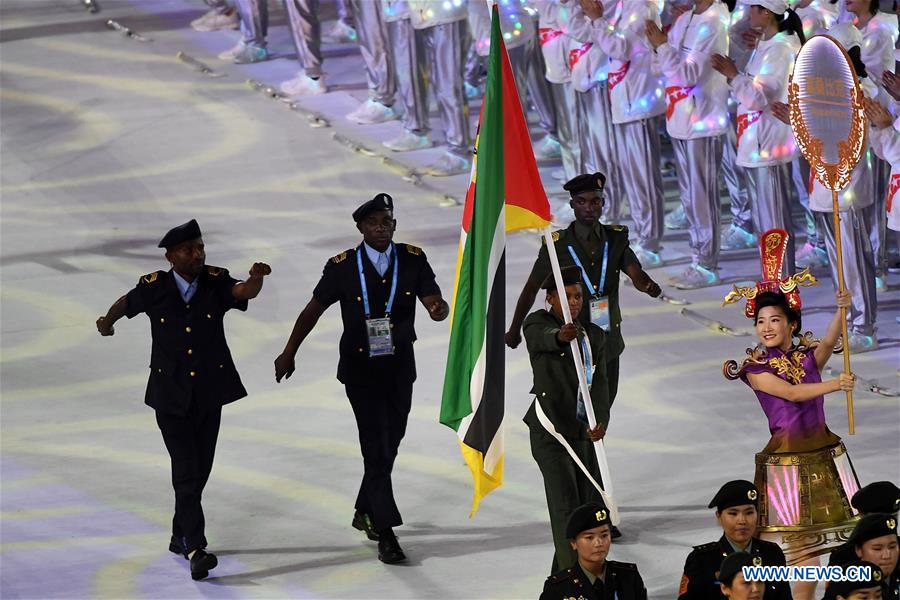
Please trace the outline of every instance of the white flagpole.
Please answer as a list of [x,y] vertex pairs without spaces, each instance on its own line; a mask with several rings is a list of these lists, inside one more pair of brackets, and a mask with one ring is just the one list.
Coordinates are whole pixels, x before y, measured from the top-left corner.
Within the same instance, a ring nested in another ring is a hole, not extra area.
[[[617,504],[614,500],[612,481],[604,445],[602,439],[594,443],[594,447],[601,475],[603,488],[609,500],[607,508],[610,512],[611,522],[617,526],[620,520]],[[572,323],[571,313],[568,309],[568,300],[563,283],[559,261],[556,253],[549,226],[543,229],[543,235],[547,247],[555,282],[560,297],[563,317],[566,324]],[[584,399],[589,426],[593,429],[597,425],[583,363],[580,359],[580,352],[577,339],[573,339],[569,343],[578,378],[582,398]]]

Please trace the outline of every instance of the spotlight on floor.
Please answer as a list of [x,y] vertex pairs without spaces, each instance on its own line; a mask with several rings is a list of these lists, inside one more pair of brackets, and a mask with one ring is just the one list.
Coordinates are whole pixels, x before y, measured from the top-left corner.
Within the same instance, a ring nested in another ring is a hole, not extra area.
[[83,6],[91,13],[97,13],[100,11],[100,7],[96,0],[82,0]]

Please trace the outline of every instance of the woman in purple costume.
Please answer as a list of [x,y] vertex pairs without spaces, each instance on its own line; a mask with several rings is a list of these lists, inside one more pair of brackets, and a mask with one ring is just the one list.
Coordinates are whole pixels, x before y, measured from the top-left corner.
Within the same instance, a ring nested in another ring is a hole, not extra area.
[[[801,336],[801,305],[798,286],[816,283],[807,270],[783,279],[780,273],[788,234],[782,230],[770,230],[761,236],[763,280],[751,288],[736,288],[726,299],[726,303],[747,299],[746,315],[753,319],[760,344],[746,351],[748,356],[740,366],[734,361],[725,362],[724,375],[731,380],[740,379],[753,389],[768,420],[771,438],[756,458],[755,484],[760,493],[760,531],[763,538],[780,543],[789,564],[818,564],[818,557],[844,542],[855,524],[855,513],[849,501],[859,484],[843,442],[825,425],[824,394],[853,390],[855,376],[849,373],[823,382],[821,372],[841,338],[841,308],[849,307],[851,299],[847,292],[836,295],[838,308],[821,341],[813,340],[811,332]],[[795,588],[795,598],[805,595]]]

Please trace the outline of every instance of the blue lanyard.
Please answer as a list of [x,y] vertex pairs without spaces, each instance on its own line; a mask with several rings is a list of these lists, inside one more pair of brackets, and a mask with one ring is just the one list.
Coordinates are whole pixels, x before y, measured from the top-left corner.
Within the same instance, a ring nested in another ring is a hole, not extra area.
[[587,331],[586,330],[581,340],[581,344],[583,356],[583,362],[584,364],[587,383],[589,387],[591,386],[593,377],[592,366],[590,358],[590,351],[587,343],[588,341]]
[[569,252],[575,263],[581,271],[584,282],[591,296],[597,296],[602,294],[604,289],[608,262],[608,242],[604,242],[604,246],[601,270],[601,274],[599,279],[597,288],[594,287],[589,277],[576,253],[570,244],[568,247]]
[[[360,281],[365,315],[368,320],[371,314],[367,290],[367,286],[363,271],[362,255],[365,251],[361,244],[356,251],[359,277]],[[385,309],[385,316],[389,316],[391,312],[396,292],[398,280],[399,263],[397,251],[392,241],[391,247],[394,260],[391,291]]]

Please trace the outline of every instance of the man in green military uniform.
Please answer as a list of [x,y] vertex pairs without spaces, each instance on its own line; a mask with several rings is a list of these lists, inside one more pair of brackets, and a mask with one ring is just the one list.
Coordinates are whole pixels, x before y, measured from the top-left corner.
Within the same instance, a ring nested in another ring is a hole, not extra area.
[[[592,443],[603,437],[609,414],[608,391],[605,378],[605,332],[593,323],[584,328],[577,320],[566,325],[562,310],[569,310],[573,321],[582,309],[580,273],[577,267],[569,266],[561,271],[568,303],[566,307],[551,273],[542,284],[551,310],[540,309],[530,314],[524,323],[524,333],[533,371],[533,386],[531,391],[536,397],[523,419],[529,427],[532,453],[543,475],[555,549],[551,574],[575,565],[576,556],[565,530],[568,517],[577,506],[600,499],[600,495],[594,484],[582,470],[582,465],[601,486],[599,469]],[[589,428],[587,414],[588,405],[582,401],[570,343],[576,339],[580,349],[578,359],[583,362],[590,387],[590,405],[593,409],[597,425],[594,429]],[[577,456],[580,467],[570,453],[569,449]]]
[[[756,535],[758,524],[758,491],[753,483],[743,480],[734,480],[723,485],[709,504],[709,508],[716,508],[716,517],[723,529],[723,535],[718,541],[696,546],[687,557],[677,600],[721,600],[722,594],[717,574],[725,558],[738,551],[759,558],[759,564],[767,566],[786,566],[785,555],[777,544],[759,539]],[[788,582],[765,582],[765,600],[789,600],[792,596]]]
[[[609,401],[611,406],[617,393],[619,374],[619,357],[624,349],[624,342],[620,331],[621,315],[619,304],[619,288],[620,272],[624,271],[631,279],[635,288],[653,297],[659,296],[661,292],[659,285],[649,277],[629,246],[627,227],[618,225],[601,225],[599,220],[604,204],[602,193],[606,177],[600,172],[580,175],[565,184],[563,188],[571,194],[570,205],[575,213],[575,220],[567,229],[555,231],[552,236],[561,267],[573,265],[580,269],[584,301],[578,320],[584,327],[593,322],[608,331],[606,350],[606,367]],[[533,305],[541,284],[551,271],[548,251],[545,244],[540,250],[530,275],[520,295],[506,338],[509,348],[516,348],[521,341],[521,329],[525,316]]]
[[586,600],[647,600],[647,591],[635,564],[607,560],[612,543],[609,512],[602,502],[581,505],[573,512],[568,521],[566,532],[570,545],[577,553],[577,563],[572,567],[548,577],[539,600],[563,600],[571,598],[582,598]]

